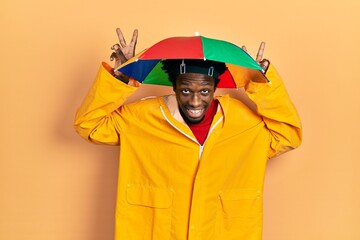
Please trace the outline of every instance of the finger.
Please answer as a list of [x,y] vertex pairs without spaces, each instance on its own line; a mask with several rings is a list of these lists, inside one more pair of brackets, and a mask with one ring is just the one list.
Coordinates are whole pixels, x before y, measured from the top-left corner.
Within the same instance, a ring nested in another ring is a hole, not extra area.
[[110,61],[117,60],[118,60],[118,57],[116,53],[115,52],[112,52],[111,56],[110,54]]
[[269,66],[269,61],[267,59],[263,59],[260,63],[260,65],[265,72],[268,68]]
[[125,47],[126,46],[126,42],[122,32],[120,29],[121,28],[116,28],[117,36],[118,34],[119,43],[120,43],[122,47]]
[[245,45],[243,45],[242,48],[246,53],[247,51],[247,49]]
[[116,44],[115,44],[110,48],[115,51],[116,50],[120,49],[120,45],[118,43]]
[[119,44],[116,44],[111,47],[111,48],[115,53],[117,57],[117,59],[122,59],[124,55],[121,49]]
[[120,48],[119,44],[115,44],[114,46],[113,44],[112,50],[113,48],[115,55],[116,53],[116,60],[120,60],[122,63],[126,61],[127,60],[124,54]]
[[256,58],[256,61],[259,62],[262,60],[265,47],[265,42],[261,42]]
[[133,33],[133,34],[130,44],[132,46],[136,46],[138,35],[138,31],[136,28]]

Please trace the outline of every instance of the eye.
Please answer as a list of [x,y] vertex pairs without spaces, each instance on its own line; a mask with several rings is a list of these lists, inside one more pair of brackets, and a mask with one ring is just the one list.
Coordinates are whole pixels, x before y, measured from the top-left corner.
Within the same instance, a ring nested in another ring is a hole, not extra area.
[[181,92],[183,94],[189,94],[191,92],[187,89],[182,89]]
[[203,89],[202,91],[201,89],[201,94],[204,94],[205,95],[209,93],[210,91],[207,89]]

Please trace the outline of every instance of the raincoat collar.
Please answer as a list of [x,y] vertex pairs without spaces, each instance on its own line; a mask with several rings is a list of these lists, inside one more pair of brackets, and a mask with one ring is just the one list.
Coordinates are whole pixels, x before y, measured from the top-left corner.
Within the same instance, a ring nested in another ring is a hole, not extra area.
[[[173,126],[179,130],[195,139],[192,132],[186,123],[181,115],[176,98],[174,94],[170,95],[167,95],[159,98],[161,111],[163,112],[164,116]],[[230,100],[230,96],[227,94],[220,97],[215,97],[219,102],[217,112],[213,120],[211,129],[215,123],[218,124],[218,122],[221,118],[222,124],[219,125],[223,125],[226,118],[226,114]]]

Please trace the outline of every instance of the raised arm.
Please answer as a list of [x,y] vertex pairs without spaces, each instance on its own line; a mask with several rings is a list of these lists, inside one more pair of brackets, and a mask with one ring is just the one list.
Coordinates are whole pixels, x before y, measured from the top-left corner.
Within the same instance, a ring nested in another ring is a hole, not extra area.
[[[95,143],[99,143],[113,145],[117,145],[120,143],[119,132],[121,126],[118,122],[121,118],[119,114],[119,110],[127,98],[135,92],[137,88],[128,84],[129,78],[125,75],[115,75],[112,67],[105,63],[101,64],[98,74],[92,86],[76,114],[74,123],[76,131],[84,138],[89,141]],[[117,43],[111,48],[115,51],[111,54],[111,59],[115,60],[115,68],[134,55],[138,34],[136,29],[129,45],[127,45],[120,29],[117,29],[117,32],[121,46]]]
[[266,73],[266,77],[270,80],[270,83],[265,83],[254,80],[249,82],[245,87],[246,93],[251,100],[256,104],[258,114],[262,117],[270,133],[269,146],[270,146],[268,156],[270,158],[295,148],[300,145],[302,138],[302,128],[300,119],[296,109],[291,100],[287,92],[283,82],[280,76],[272,64],[267,60],[262,58],[265,46],[265,42],[262,42],[257,55],[256,60],[262,67]]

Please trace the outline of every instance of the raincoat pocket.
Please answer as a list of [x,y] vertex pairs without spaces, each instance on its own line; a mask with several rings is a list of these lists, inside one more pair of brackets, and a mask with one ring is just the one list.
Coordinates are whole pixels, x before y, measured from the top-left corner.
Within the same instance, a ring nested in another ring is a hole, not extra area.
[[139,238],[134,237],[134,239],[148,239],[157,240],[170,239],[171,219],[173,195],[173,191],[171,189],[154,187],[145,185],[128,185],[126,193],[126,198],[128,205],[127,212],[127,218],[129,225],[128,231],[134,231],[128,234],[130,236],[139,236]]
[[229,219],[234,218],[250,218],[257,217],[261,214],[262,210],[262,206],[261,191],[254,189],[234,189],[230,190],[221,191],[219,194],[220,199],[223,213],[225,218]]
[[251,240],[261,240],[262,218],[262,204],[261,191],[256,189],[232,189],[219,192],[220,206],[218,216],[218,229],[217,238],[225,240],[228,239]]

